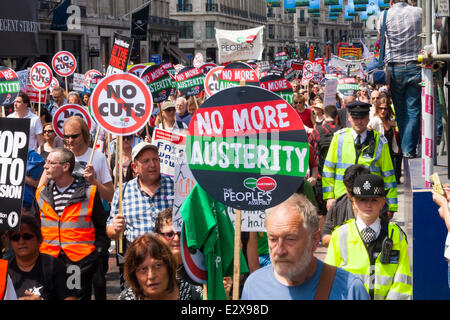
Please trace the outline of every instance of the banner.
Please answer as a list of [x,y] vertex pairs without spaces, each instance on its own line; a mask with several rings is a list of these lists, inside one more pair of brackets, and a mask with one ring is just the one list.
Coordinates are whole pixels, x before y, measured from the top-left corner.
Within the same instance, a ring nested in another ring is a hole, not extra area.
[[267,4],[267,7],[280,7],[281,5],[281,1],[279,0],[266,0]]
[[337,56],[332,56],[328,64],[329,67],[333,67],[335,71],[352,76],[360,76],[364,77],[367,67],[367,61],[363,59],[357,60],[349,60],[341,58]]
[[2,204],[0,210],[0,231],[18,230],[20,225],[20,221],[24,191],[28,152],[30,119],[0,118],[0,145],[2,146],[0,154],[0,200]]
[[131,23],[131,37],[136,40],[139,41],[146,41],[147,39],[147,29],[149,14],[150,3],[147,4],[147,5],[138,11],[137,11],[132,14]]
[[219,63],[223,63],[235,61],[250,60],[262,60],[262,53],[264,49],[263,42],[263,31],[264,25],[256,28],[243,30],[224,30],[215,28],[216,34],[216,39],[218,47],[218,55]]
[[23,0],[19,1],[0,1],[0,43],[2,43],[1,54],[2,57],[35,56],[40,56],[38,35],[39,27],[37,13],[38,15],[38,1],[32,0]]
[[156,145],[159,149],[160,167],[161,174],[172,177],[174,177],[175,173],[175,166],[183,160],[185,151],[186,139],[186,135],[177,134],[167,130],[156,128],[153,130],[152,143]]
[[133,44],[133,38],[126,37],[115,33],[114,38],[113,46],[111,52],[110,58],[109,65],[106,72],[106,76],[117,73],[125,72],[126,71]]

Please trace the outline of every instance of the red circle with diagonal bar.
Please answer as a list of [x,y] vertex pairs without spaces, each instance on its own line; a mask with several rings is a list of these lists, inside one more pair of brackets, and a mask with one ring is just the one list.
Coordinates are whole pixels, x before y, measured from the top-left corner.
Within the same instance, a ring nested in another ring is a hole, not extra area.
[[72,75],[75,71],[77,66],[77,62],[75,56],[71,53],[67,51],[61,51],[57,53],[53,56],[52,63],[52,67],[55,72],[59,75],[63,77],[66,77]]
[[29,79],[32,86],[37,90],[46,90],[50,85],[53,77],[52,72],[52,71],[48,65],[42,62],[36,62],[31,68],[29,75]]
[[105,130],[116,135],[129,135],[137,132],[143,128],[150,119],[153,107],[153,99],[150,91],[143,81],[135,75],[128,73],[119,73],[108,76],[102,79],[95,88],[91,97],[91,107],[92,115],[97,123]]

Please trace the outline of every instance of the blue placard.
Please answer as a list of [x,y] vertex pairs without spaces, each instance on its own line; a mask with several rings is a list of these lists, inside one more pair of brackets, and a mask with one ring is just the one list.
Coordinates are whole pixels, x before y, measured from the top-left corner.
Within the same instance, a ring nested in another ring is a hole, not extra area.
[[160,65],[162,61],[161,55],[157,54],[151,54],[150,59],[150,61],[156,64],[156,65]]

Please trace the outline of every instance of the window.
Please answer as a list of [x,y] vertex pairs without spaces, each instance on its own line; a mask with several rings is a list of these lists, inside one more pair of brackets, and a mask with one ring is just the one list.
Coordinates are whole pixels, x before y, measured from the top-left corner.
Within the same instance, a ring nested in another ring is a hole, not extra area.
[[215,31],[214,26],[215,28],[215,22],[213,21],[206,21],[206,39],[210,39],[215,38]]
[[300,27],[299,28],[299,36],[306,37],[307,35],[307,30],[306,26],[302,26]]
[[181,38],[179,39],[193,39],[193,22],[191,21],[180,21],[181,32],[179,37]]
[[268,30],[269,38],[269,39],[273,39],[275,38],[274,31],[274,25],[270,24],[269,27],[269,32]]

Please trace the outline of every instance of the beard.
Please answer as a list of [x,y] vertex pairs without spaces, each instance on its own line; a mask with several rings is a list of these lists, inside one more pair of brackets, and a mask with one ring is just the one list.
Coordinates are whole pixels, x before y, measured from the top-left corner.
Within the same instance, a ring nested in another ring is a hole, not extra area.
[[290,280],[293,280],[300,275],[306,272],[308,267],[313,259],[313,254],[312,249],[313,241],[309,237],[307,245],[303,252],[301,256],[295,259],[291,257],[274,255],[270,255],[270,259],[272,263],[275,272],[279,275]]

